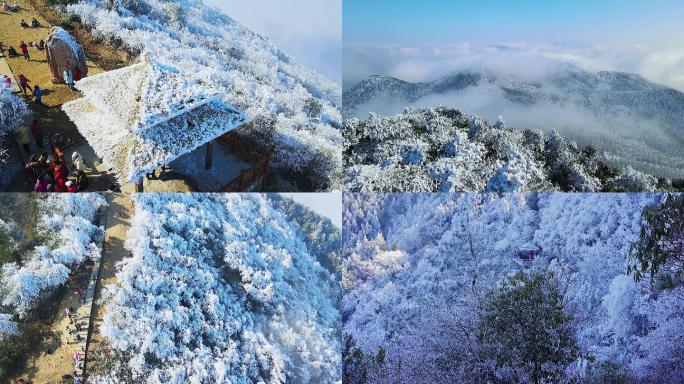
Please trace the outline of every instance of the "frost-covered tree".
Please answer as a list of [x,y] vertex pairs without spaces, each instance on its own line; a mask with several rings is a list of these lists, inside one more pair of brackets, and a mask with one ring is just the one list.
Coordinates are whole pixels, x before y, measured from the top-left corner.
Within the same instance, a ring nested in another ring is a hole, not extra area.
[[632,273],[638,282],[645,275],[649,275],[652,279],[658,276],[662,279],[661,282],[669,286],[684,279],[684,194],[669,194],[662,202],[656,205],[645,207],[643,212],[642,223],[639,240],[632,245],[629,257],[635,262],[629,265],[627,273]]
[[19,334],[18,333],[18,328],[16,323],[12,320],[12,316],[10,314],[6,314],[0,313],[0,342],[2,342],[5,338]]
[[487,295],[482,306],[482,318],[478,328],[478,339],[484,346],[484,357],[492,360],[496,369],[491,375],[505,381],[519,381],[537,384],[544,382],[558,382],[563,379],[566,367],[578,357],[579,351],[572,326],[572,318],[564,307],[563,296],[549,272],[538,272],[531,275],[519,273],[504,281],[503,285]]
[[343,122],[344,183],[347,190],[355,192],[440,192],[483,191],[500,193],[531,191],[561,191],[583,192],[613,191],[617,192],[669,190],[673,188],[670,181],[642,173],[628,167],[622,172],[610,164],[590,146],[580,149],[577,144],[555,131],[548,135],[536,130],[521,130],[510,128],[502,118],[492,125],[477,116],[467,116],[454,109],[441,107],[426,109],[407,108],[403,114],[392,116],[372,115],[366,120],[348,119]]
[[90,381],[96,383],[125,383],[133,381],[156,383],[290,383],[334,383],[341,379],[339,312],[336,304],[340,296],[340,287],[336,274],[324,268],[306,245],[304,227],[274,207],[273,200],[261,195],[242,194],[146,194],[134,196],[135,210],[126,245],[133,255],[121,264],[117,276],[118,284],[109,286],[105,294],[106,312],[101,330],[107,344],[106,359],[94,373]]
[[37,229],[45,243],[34,247],[25,258],[19,262],[11,262],[3,264],[0,270],[0,305],[10,308],[21,317],[28,315],[41,298],[66,282],[70,271],[89,260],[97,260],[100,256],[99,241],[103,235],[102,229],[94,223],[97,210],[107,204],[102,196],[95,194],[58,194],[39,199],[38,210],[40,216]]
[[0,136],[4,136],[6,133],[10,132],[18,126],[23,124],[23,119],[29,112],[28,108],[24,100],[18,97],[12,93],[12,88],[7,86],[4,82],[0,86]]
[[[5,144],[7,134],[11,132],[17,127],[23,124],[24,118],[29,114],[29,110],[24,100],[18,97],[12,93],[12,88],[8,86],[3,82],[0,86],[0,175],[5,172],[9,154],[8,149]],[[7,178],[5,175],[3,179]]]
[[[647,278],[637,282],[626,274],[630,245],[639,240],[643,209],[663,201],[664,194],[589,194],[345,194],[343,201],[344,225],[341,263],[344,294],[341,307],[344,332],[353,338],[354,346],[366,357],[376,356],[379,350],[384,350],[383,365],[367,371],[367,383],[394,383],[477,382],[484,377],[494,382],[532,382],[532,377],[511,379],[512,369],[497,366],[491,346],[478,340],[478,330],[484,313],[481,309],[486,292],[506,285],[511,275],[522,273],[530,279],[538,273],[553,274],[552,283],[544,283],[542,292],[557,292],[563,314],[573,320],[561,323],[567,332],[551,333],[547,336],[573,339],[577,348],[551,351],[576,356],[545,367],[556,373],[553,382],[569,383],[634,382],[646,383],[679,382],[684,376],[681,360],[684,316],[681,285],[654,290]],[[522,322],[535,312],[534,300],[521,300],[517,309]],[[549,309],[548,316],[561,313]],[[514,332],[516,328],[508,327],[502,331]]]

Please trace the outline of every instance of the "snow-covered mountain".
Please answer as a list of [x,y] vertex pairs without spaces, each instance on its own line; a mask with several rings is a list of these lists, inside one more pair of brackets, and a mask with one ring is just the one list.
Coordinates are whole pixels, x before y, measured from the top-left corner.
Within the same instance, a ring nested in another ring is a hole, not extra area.
[[622,113],[628,110],[645,118],[658,119],[680,134],[684,128],[684,93],[664,86],[652,83],[638,75],[622,72],[605,71],[592,73],[569,64],[560,67],[549,76],[539,81],[526,81],[489,71],[470,71],[451,74],[430,82],[411,83],[389,76],[373,75],[343,93],[343,103],[345,112],[352,112],[373,99],[379,97],[392,97],[409,104],[427,96],[456,92],[479,86],[490,85],[501,90],[508,101],[524,105],[546,102],[562,105],[574,105],[587,108],[595,112],[608,115],[612,113]]
[[455,107],[467,114],[475,114],[491,120],[503,115],[512,127],[539,129],[548,133],[555,129],[582,145],[592,144],[602,151],[606,151],[614,164],[631,166],[641,171],[672,178],[684,178],[684,157],[681,150],[684,146],[684,94],[671,88],[652,83],[637,75],[620,72],[589,72],[566,63],[548,74],[533,81],[517,78],[488,70],[469,71],[452,74],[430,82],[412,83],[387,76],[372,76],[343,92],[344,117],[366,117],[369,112],[390,115],[402,112],[405,107],[427,108],[442,105]]

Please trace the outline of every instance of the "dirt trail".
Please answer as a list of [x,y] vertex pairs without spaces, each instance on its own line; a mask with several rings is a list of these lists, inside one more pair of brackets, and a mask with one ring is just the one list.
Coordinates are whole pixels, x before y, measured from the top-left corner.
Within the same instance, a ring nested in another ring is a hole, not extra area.
[[[99,328],[105,313],[105,309],[101,300],[102,296],[103,288],[109,285],[117,283],[116,276],[116,264],[120,261],[130,256],[129,251],[125,249],[124,245],[130,225],[130,220],[133,213],[133,203],[130,196],[126,194],[111,194],[109,201],[109,207],[107,215],[104,242],[104,247],[99,282],[95,290],[93,313],[95,314],[92,323],[92,331],[89,344],[89,357],[95,355],[90,352],[96,350],[103,341]],[[97,361],[88,360],[86,363],[86,372],[90,371],[97,365]]]
[[[57,307],[57,312],[53,317],[50,327],[50,335],[36,349],[38,353],[28,358],[24,368],[13,377],[11,382],[21,377],[37,384],[41,383],[59,382],[63,375],[73,374],[75,367],[74,354],[83,348],[84,342],[77,342],[75,327],[67,316],[65,310],[70,305],[76,312],[75,321],[80,321],[83,326],[83,331],[78,333],[85,341],[89,321],[92,328],[88,348],[88,358],[92,351],[103,341],[98,329],[105,312],[101,300],[102,288],[110,284],[116,283],[116,264],[129,255],[124,246],[134,206],[129,195],[121,194],[112,194],[108,196],[109,207],[105,214],[105,220],[101,221],[105,226],[105,231],[99,277],[92,299],[92,312],[89,300],[82,306],[73,288],[68,290]],[[72,287],[81,287],[87,298],[86,288],[92,275],[94,265],[89,265],[78,272]],[[97,362],[86,361],[86,369],[91,369]],[[91,312],[93,317],[89,318]]]
[[[53,84],[45,50],[29,47],[30,60],[26,61],[22,56],[11,58],[7,57],[7,49],[10,45],[19,51],[20,41],[37,43],[41,39],[46,41],[52,26],[46,20],[41,13],[37,11],[25,0],[18,1],[20,12],[7,12],[0,10],[0,39],[5,55],[4,59],[12,73],[16,90],[20,89],[16,83],[16,79],[22,74],[29,78],[31,86],[39,85],[43,92],[43,105],[38,105],[32,100],[30,92],[24,97],[33,113],[27,120],[28,125],[33,118],[37,118],[45,135],[56,139],[63,147],[66,156],[70,156],[74,150],[80,150],[89,169],[87,173],[93,190],[106,190],[112,183],[113,178],[98,166],[99,161],[92,151],[87,151],[77,144],[85,142],[76,127],[61,109],[61,104],[80,98],[81,94],[76,91],[71,91],[63,84]],[[30,155],[38,153],[47,149],[47,145],[42,149],[37,148],[32,140],[30,145],[32,153],[25,153],[21,150],[21,159],[12,159],[17,162],[26,162]],[[30,190],[30,185],[23,172],[18,172],[14,178],[13,185],[23,185],[24,190]],[[93,75],[105,71],[91,60],[87,60],[88,70],[88,75]],[[37,28],[24,28],[19,25],[22,19],[29,23],[35,17],[42,25]],[[5,74],[8,68],[0,65],[0,74]],[[85,54],[90,57],[89,51]]]

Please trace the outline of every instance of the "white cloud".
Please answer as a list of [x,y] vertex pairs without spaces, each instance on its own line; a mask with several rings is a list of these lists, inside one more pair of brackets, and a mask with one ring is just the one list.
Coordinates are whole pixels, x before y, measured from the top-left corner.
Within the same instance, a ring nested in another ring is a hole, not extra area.
[[672,46],[668,47],[653,47],[642,45],[597,45],[585,46],[569,45],[529,44],[520,42],[482,46],[473,46],[467,43],[447,46],[344,46],[344,86],[348,87],[372,74],[387,74],[412,82],[433,80],[451,72],[468,69],[479,69],[484,68],[530,80],[545,76],[561,62],[571,63],[591,72],[607,70],[636,73],[651,81],[684,91],[684,48]]
[[287,53],[299,59],[299,61],[341,84],[341,28],[342,19],[341,0],[299,0],[295,1],[267,0],[205,0],[206,4],[217,7],[227,14],[255,31],[268,37],[280,48]]

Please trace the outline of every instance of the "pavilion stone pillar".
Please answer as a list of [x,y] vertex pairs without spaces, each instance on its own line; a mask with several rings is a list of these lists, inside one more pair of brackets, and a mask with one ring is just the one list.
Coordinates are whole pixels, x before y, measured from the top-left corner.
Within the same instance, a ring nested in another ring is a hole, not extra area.
[[213,141],[209,141],[206,145],[205,167],[206,170],[210,170],[212,168],[213,158]]
[[143,185],[144,179],[141,175],[141,178],[140,176],[135,184],[135,191],[139,193],[143,192]]

